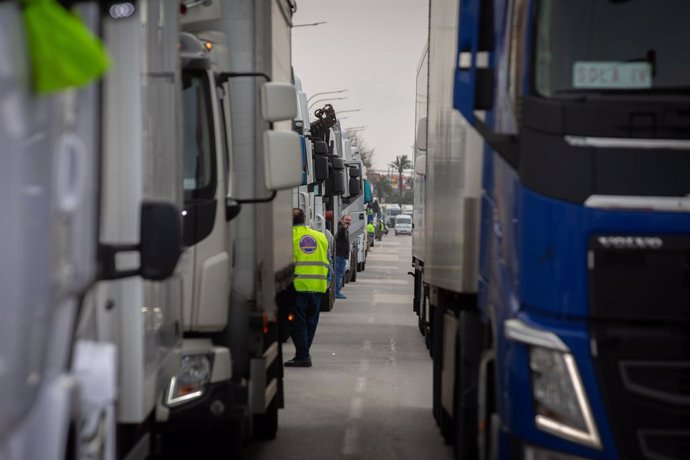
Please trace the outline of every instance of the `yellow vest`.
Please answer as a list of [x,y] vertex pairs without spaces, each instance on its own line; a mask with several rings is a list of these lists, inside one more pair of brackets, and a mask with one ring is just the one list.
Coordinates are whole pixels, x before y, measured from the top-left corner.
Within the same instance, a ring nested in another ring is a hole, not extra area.
[[327,291],[327,277],[329,268],[328,251],[328,242],[326,236],[321,232],[312,229],[304,225],[293,226],[293,251],[295,267],[295,273],[294,286],[296,291],[301,292],[312,292],[323,293]]

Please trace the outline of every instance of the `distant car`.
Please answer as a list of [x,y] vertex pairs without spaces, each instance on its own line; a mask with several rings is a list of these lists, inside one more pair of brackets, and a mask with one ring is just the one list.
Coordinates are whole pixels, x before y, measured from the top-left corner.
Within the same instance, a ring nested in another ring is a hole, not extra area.
[[405,234],[410,235],[412,234],[412,218],[408,215],[403,214],[396,216],[394,229],[395,231],[395,235]]

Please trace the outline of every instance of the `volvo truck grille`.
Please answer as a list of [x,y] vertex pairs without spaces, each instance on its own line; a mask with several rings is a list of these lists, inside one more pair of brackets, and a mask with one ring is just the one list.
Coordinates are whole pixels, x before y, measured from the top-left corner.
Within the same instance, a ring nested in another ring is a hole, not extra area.
[[605,405],[607,415],[621,458],[628,459],[644,458],[661,460],[690,458],[690,236],[655,236],[605,235],[590,238],[588,258],[589,274],[590,327],[592,343],[592,356]]

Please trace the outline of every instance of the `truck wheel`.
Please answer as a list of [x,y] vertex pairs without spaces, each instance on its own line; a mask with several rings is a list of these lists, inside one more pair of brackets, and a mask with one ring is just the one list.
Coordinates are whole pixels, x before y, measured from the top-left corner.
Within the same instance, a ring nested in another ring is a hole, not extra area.
[[331,295],[332,289],[330,286],[326,293],[322,294],[320,302],[320,311],[331,311],[333,308],[334,301],[334,297],[335,296]]
[[[154,458],[158,460],[168,459],[189,458],[219,459],[234,458],[242,451],[242,424],[235,421],[231,422],[211,423],[209,427],[194,429],[190,432],[186,431],[182,437],[179,433],[163,435],[160,440],[160,446]],[[197,442],[189,443],[190,437]]]
[[351,271],[351,282],[356,282],[357,275],[357,271],[358,271],[355,266],[355,269]]
[[478,310],[466,310],[460,312],[459,321],[459,328],[456,349],[456,380],[454,399],[454,412],[456,420],[455,447],[455,456],[464,460],[478,460],[477,442],[478,436],[478,389],[480,358],[483,334],[483,327]]
[[481,427],[478,434],[478,459],[485,460],[496,458],[499,454],[499,434],[501,423],[500,416],[497,412],[497,407],[495,355],[493,350],[487,350],[482,353],[479,370],[478,415],[476,426]]
[[253,426],[252,435],[253,439],[263,441],[272,440],[276,438],[278,427],[278,407],[276,398],[275,397],[264,414],[254,414],[253,419]]

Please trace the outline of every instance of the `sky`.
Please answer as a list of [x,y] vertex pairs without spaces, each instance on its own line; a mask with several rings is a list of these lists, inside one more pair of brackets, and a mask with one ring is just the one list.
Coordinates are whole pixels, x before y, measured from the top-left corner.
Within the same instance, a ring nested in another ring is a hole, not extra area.
[[[336,112],[357,109],[361,111],[343,113],[341,123],[344,128],[366,126],[357,132],[367,146],[374,149],[373,164],[375,170],[385,170],[394,157],[405,154],[412,159],[415,129],[414,122],[416,72],[426,40],[428,23],[428,0],[297,0],[297,10],[293,18],[294,25],[326,21],[325,25],[293,27],[292,36],[293,67],[296,76],[300,78],[308,98],[318,92],[348,89],[345,93],[316,96],[309,103],[325,98],[348,97],[343,100],[330,100]],[[313,120],[313,111],[330,101],[323,101],[314,106],[310,112]]]

